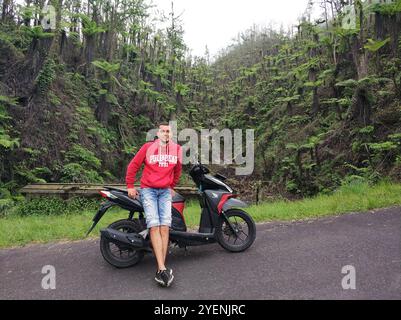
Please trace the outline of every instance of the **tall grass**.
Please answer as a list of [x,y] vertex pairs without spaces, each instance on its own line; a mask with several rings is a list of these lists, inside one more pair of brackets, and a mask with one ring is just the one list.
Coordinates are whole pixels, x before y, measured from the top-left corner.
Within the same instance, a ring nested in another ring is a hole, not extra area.
[[257,222],[281,220],[285,221],[292,220],[299,220],[346,213],[353,212],[360,212],[397,205],[401,205],[401,185],[383,181],[371,187],[366,183],[355,183],[343,186],[332,194],[328,195],[319,195],[315,197],[293,202],[285,201],[281,201],[270,203],[266,203],[259,206],[252,206],[249,211]]

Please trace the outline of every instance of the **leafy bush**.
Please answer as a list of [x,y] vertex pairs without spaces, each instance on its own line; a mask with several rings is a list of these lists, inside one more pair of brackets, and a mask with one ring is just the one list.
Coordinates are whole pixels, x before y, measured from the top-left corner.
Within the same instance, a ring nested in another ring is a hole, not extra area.
[[41,214],[45,215],[64,214],[66,211],[66,207],[62,199],[54,198],[38,198],[36,199],[26,200],[18,206],[16,210],[16,214],[23,216],[36,215],[41,215]]
[[56,77],[56,64],[54,60],[52,59],[48,59],[45,63],[37,78],[36,79],[36,83],[37,89],[40,94],[45,95],[49,88],[52,83]]
[[3,216],[5,216],[7,211],[8,210],[14,206],[14,201],[12,199],[8,198],[4,199],[0,199],[0,217]]
[[74,144],[69,151],[66,152],[66,159],[69,163],[63,166],[61,170],[62,176],[60,180],[61,182],[76,183],[103,183],[103,179],[99,172],[101,168],[101,161],[93,152],[78,144]]
[[90,211],[97,210],[99,206],[99,199],[92,199],[81,197],[75,197],[71,198],[66,201],[67,203],[68,211],[72,213],[79,213],[83,211]]
[[96,210],[99,204],[99,199],[90,199],[79,197],[75,197],[68,200],[64,200],[60,198],[54,197],[43,197],[24,201],[19,204],[16,209],[15,213],[20,216],[43,215],[60,215],[67,214],[80,213],[86,210]]
[[355,172],[352,174],[350,174],[344,177],[341,182],[342,185],[347,185],[355,183],[376,183],[382,179],[382,177],[380,173],[375,169],[374,169],[369,165],[365,167],[358,167],[348,163],[344,166],[351,169]]
[[1,183],[0,186],[0,217],[8,215],[10,211],[15,205],[17,203],[23,199],[24,199],[24,197],[19,195],[13,195],[10,190],[16,187],[14,183],[4,183],[6,184]]
[[295,193],[299,192],[297,183],[295,181],[291,180],[292,181],[287,181],[286,186],[286,190],[289,192]]
[[75,161],[79,162],[82,166],[98,169],[101,167],[101,160],[97,158],[94,154],[94,153],[79,145],[75,144],[74,144],[71,149],[66,154],[66,158],[70,161]]
[[81,164],[75,163],[69,163],[62,168],[62,172],[63,176],[60,180],[61,182],[72,183],[103,183],[104,181],[97,171],[93,170],[86,170]]

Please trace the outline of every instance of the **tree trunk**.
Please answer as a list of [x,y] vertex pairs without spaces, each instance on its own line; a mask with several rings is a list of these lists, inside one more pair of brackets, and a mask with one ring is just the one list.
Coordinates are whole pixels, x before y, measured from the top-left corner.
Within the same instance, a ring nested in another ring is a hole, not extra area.
[[361,125],[366,126],[371,123],[371,106],[368,97],[368,90],[366,85],[361,85],[357,87],[357,88],[352,99],[351,112],[351,120],[354,120]]
[[101,95],[99,101],[98,105],[95,111],[95,113],[96,119],[100,122],[105,126],[109,125],[108,124],[110,112],[109,104],[106,99],[106,95]]
[[11,5],[11,0],[3,0],[2,11],[1,21],[4,23],[4,21],[5,23],[7,18],[8,20],[9,9],[10,3]]
[[[28,27],[29,25],[30,27],[30,18],[25,18],[24,21],[24,25]],[[29,6],[30,8],[31,0],[26,0],[26,5],[28,8]]]
[[[106,94],[102,94],[99,99],[99,102],[95,111],[95,115],[97,120],[103,124],[105,126],[107,126],[109,122],[110,114],[110,103],[107,101]],[[112,92],[112,88],[110,76],[104,73],[104,77],[108,77],[108,81],[103,82],[102,85],[102,89],[106,91],[108,93]]]
[[85,56],[86,61],[85,72],[87,78],[90,74],[91,64],[93,60],[93,59],[95,43],[94,35],[91,35],[86,37]]
[[365,31],[363,6],[360,4],[355,4],[356,12],[359,12],[360,29],[359,36],[355,35],[352,38],[352,51],[353,59],[357,72],[358,76],[358,80],[365,78],[368,74],[368,70],[369,56],[367,50],[364,49],[365,37],[364,33]]
[[49,57],[59,60],[60,56],[61,44],[61,13],[63,0],[51,0],[51,5],[55,8],[56,12],[56,29],[51,31],[55,32],[54,33],[54,37],[53,37],[51,46],[49,50]]
[[291,102],[288,102],[287,105],[287,113],[291,118],[293,115],[293,106]]
[[311,109],[312,115],[316,115],[320,110],[320,103],[318,93],[318,88],[316,87],[315,86],[313,90],[313,94],[312,111]]

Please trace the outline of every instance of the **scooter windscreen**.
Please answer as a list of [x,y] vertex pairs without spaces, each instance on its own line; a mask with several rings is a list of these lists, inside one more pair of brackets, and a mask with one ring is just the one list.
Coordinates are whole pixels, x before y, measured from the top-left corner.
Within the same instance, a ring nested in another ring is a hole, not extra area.
[[200,187],[202,180],[203,182],[204,175],[210,173],[209,169],[202,165],[203,164],[198,163],[192,167],[189,173],[198,188]]

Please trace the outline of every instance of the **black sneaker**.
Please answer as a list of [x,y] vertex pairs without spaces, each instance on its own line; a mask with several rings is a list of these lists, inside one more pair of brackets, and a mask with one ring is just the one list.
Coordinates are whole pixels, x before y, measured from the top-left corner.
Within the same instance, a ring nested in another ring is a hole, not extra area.
[[166,286],[169,287],[173,281],[174,277],[172,271],[172,269],[168,268],[166,268],[166,270],[164,272],[166,276],[166,280],[167,279],[165,282]]
[[173,274],[173,270],[170,268],[166,267],[166,271],[172,276]]
[[174,278],[173,274],[172,276],[172,271],[170,268],[169,270],[165,270],[159,271],[156,273],[155,280],[157,282],[162,286],[169,287],[171,284]]
[[163,271],[157,271],[155,277],[155,281],[160,284],[160,285],[165,286],[165,282],[163,278],[165,277],[162,277]]

